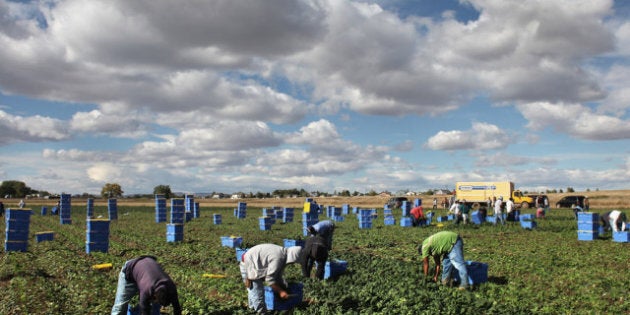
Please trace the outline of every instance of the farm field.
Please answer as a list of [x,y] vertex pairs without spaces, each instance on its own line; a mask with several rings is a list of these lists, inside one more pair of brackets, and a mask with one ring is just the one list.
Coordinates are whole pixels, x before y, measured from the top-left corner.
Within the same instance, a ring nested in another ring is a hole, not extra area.
[[[284,274],[289,281],[303,282],[305,299],[292,313],[298,314],[624,314],[630,310],[630,292],[628,271],[630,267],[630,244],[613,242],[610,233],[596,241],[578,241],[576,222],[570,209],[551,209],[546,219],[537,219],[538,227],[532,231],[523,229],[517,223],[499,227],[490,224],[457,226],[451,222],[420,228],[383,225],[382,205],[371,229],[359,229],[356,217],[350,214],[337,224],[331,258],[348,261],[348,272],[336,279],[321,281],[301,278],[299,265],[289,265]],[[0,257],[0,314],[108,314],[114,299],[118,274],[124,261],[143,254],[154,255],[177,284],[185,314],[248,314],[246,291],[241,280],[234,249],[221,246],[220,236],[238,235],[244,239],[243,248],[262,243],[282,244],[285,238],[302,239],[301,207],[296,207],[294,223],[274,224],[271,231],[259,231],[258,224],[261,208],[248,205],[247,218],[239,220],[232,215],[237,201],[219,207],[201,203],[201,217],[185,223],[184,242],[166,243],[166,223],[155,223],[153,206],[118,204],[118,219],[111,222],[109,252],[85,254],[85,201],[72,200],[72,224],[60,225],[58,216],[40,215],[40,206],[33,206],[28,252],[1,252]],[[465,259],[487,263],[489,281],[465,293],[427,281],[422,277],[417,247],[424,238],[441,230],[458,231],[464,240]],[[35,243],[34,234],[43,231],[55,231],[55,241]],[[112,262],[112,270],[93,270],[92,265]],[[97,204],[94,216],[107,216],[107,207]],[[215,212],[222,215],[223,224],[214,226],[212,216]],[[226,278],[205,278],[203,274],[221,274]],[[596,207],[593,212],[602,213],[612,208]],[[316,198],[319,204],[341,206],[341,203],[328,203]],[[394,213],[398,223],[401,213],[398,209]],[[443,216],[447,212],[441,209],[435,214]],[[619,209],[630,214],[630,208]],[[293,206],[277,202],[277,206]],[[3,219],[0,228],[5,228]]]

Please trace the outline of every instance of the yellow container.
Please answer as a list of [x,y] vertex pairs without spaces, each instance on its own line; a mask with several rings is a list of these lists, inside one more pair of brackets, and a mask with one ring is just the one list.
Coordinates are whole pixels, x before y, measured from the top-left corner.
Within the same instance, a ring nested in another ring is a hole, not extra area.
[[304,205],[304,213],[310,213],[310,209],[311,211],[310,207],[311,203],[309,202],[305,202]]
[[113,267],[112,263],[105,263],[101,264],[94,265],[91,267],[95,270],[111,270]]

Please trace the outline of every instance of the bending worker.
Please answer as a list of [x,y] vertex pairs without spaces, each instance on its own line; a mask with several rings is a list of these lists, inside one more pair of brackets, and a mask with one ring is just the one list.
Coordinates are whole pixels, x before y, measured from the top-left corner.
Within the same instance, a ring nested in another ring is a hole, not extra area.
[[300,258],[300,262],[302,267],[302,273],[304,277],[310,277],[312,268],[315,263],[317,263],[317,268],[315,273],[315,277],[321,280],[324,278],[325,270],[325,265],[329,255],[329,249],[326,240],[320,235],[312,235],[305,241],[305,245]]
[[420,205],[411,209],[410,214],[412,218],[412,224],[414,227],[424,225],[425,221],[424,222],[425,219],[423,211],[423,207]]
[[287,264],[291,264],[297,262],[302,251],[302,247],[296,246],[286,248],[275,244],[260,244],[251,248],[243,255],[240,264],[240,270],[248,292],[248,304],[249,308],[257,312],[266,312],[264,288],[264,282],[266,282],[280,298],[285,300],[289,298],[288,288],[288,284],[283,277],[283,273]]
[[458,270],[461,281],[459,290],[466,290],[468,286],[468,280],[467,269],[463,253],[463,242],[460,236],[453,232],[447,231],[443,231],[434,234],[425,239],[418,249],[420,255],[423,260],[423,273],[427,278],[429,270],[429,256],[433,257],[435,264],[435,275],[433,279],[437,283],[440,270],[440,259],[442,259],[442,268],[443,266],[441,281],[443,285],[448,285],[451,280],[451,273],[454,266]]
[[126,315],[128,311],[128,304],[135,295],[139,293],[139,313],[143,315],[147,315],[151,314],[151,303],[156,302],[163,306],[167,306],[172,304],[173,314],[178,315],[182,314],[176,287],[172,279],[166,274],[158,263],[156,258],[152,256],[141,256],[137,258],[127,261],[122,267],[119,277],[116,295],[115,302],[111,312],[112,315]]
[[312,235],[319,235],[325,239],[328,250],[332,250],[332,242],[333,234],[335,227],[334,223],[329,220],[323,220],[313,225],[308,227],[308,232]]
[[618,210],[612,210],[614,211],[607,212],[601,215],[600,218],[601,223],[605,230],[611,230],[615,232],[624,231],[626,228],[626,215]]

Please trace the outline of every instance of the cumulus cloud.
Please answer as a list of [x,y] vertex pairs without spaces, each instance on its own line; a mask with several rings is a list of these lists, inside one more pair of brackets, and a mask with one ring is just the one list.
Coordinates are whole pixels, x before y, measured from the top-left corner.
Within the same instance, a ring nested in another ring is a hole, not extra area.
[[477,150],[500,149],[507,147],[510,142],[508,134],[495,125],[477,122],[472,124],[472,129],[467,131],[457,130],[445,131],[441,131],[429,138],[425,145],[428,148],[434,150]]
[[596,113],[589,107],[579,104],[537,102],[518,105],[517,108],[529,122],[526,126],[534,130],[540,130],[546,127],[549,127],[576,138],[592,140],[618,140],[630,138],[630,120],[625,120],[613,116],[609,116]]
[[4,111],[0,110],[0,144],[4,145],[17,142],[32,142],[57,141],[71,138],[62,120],[37,115],[25,117],[12,115]]

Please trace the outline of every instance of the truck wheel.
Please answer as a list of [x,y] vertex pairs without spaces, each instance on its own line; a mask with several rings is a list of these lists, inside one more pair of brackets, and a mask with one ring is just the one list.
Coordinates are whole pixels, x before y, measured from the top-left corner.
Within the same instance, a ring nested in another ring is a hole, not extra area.
[[523,209],[528,209],[529,207],[529,203],[525,202],[522,202],[521,207]]

